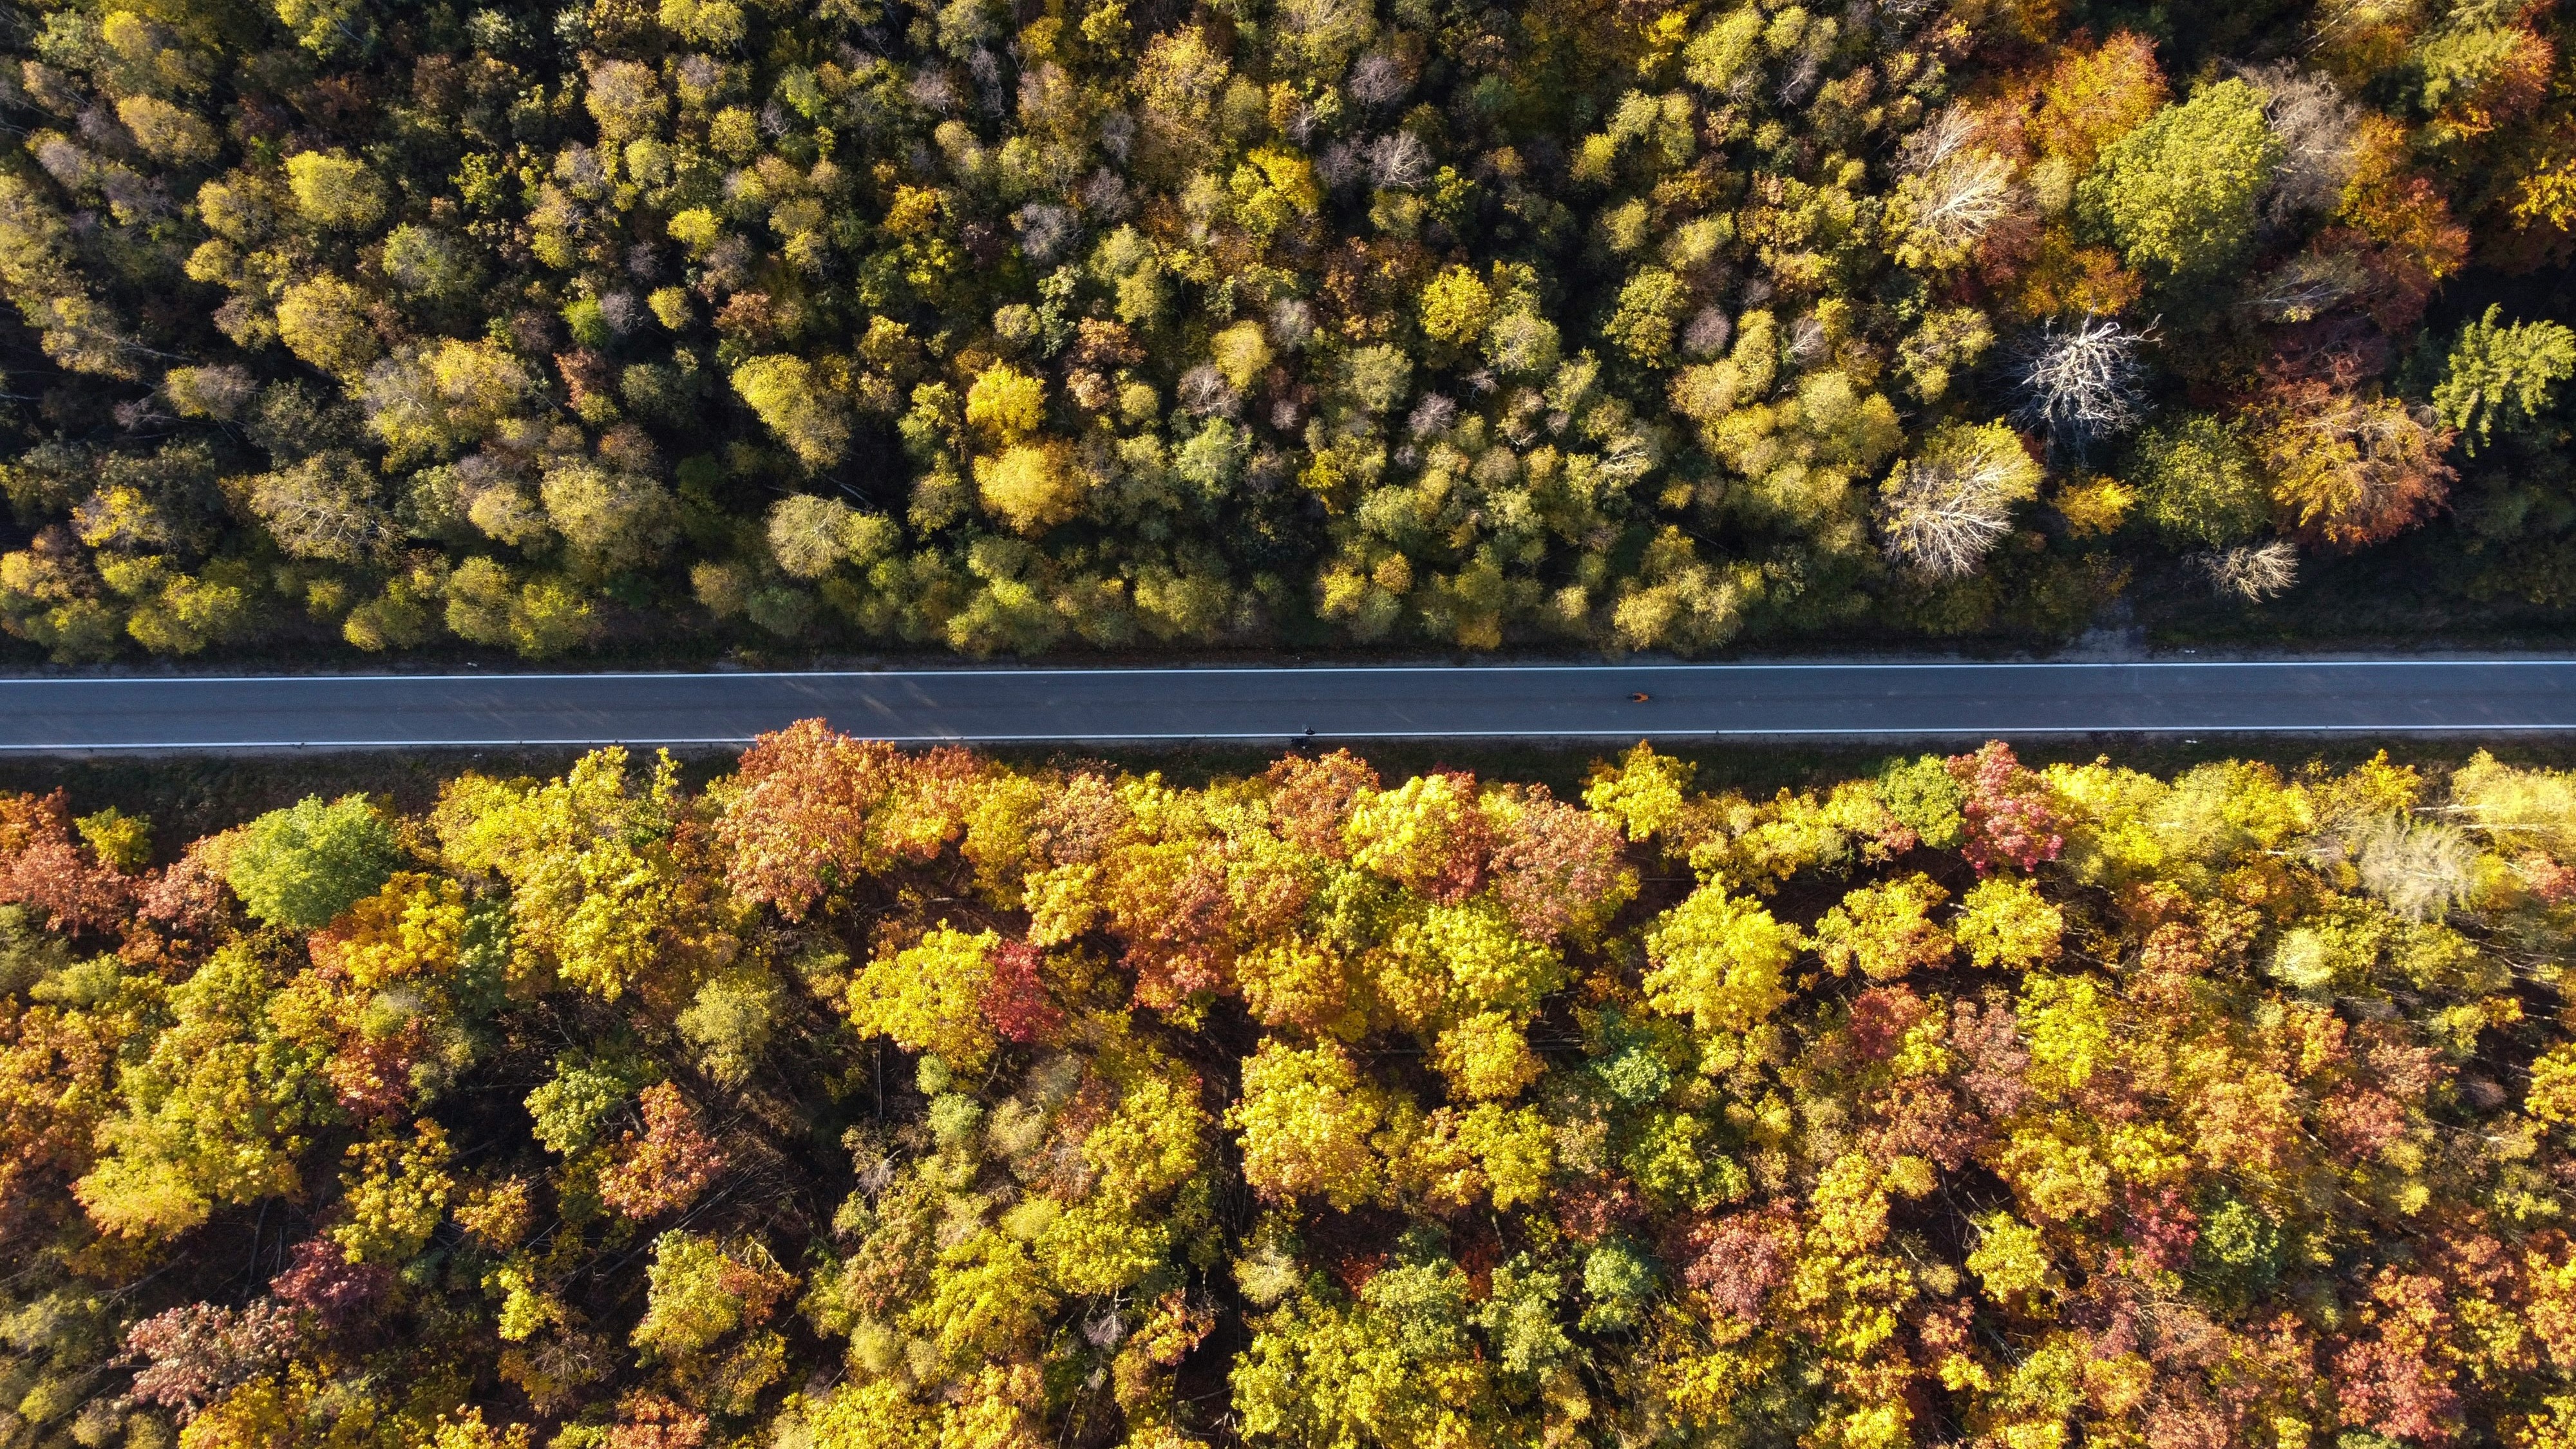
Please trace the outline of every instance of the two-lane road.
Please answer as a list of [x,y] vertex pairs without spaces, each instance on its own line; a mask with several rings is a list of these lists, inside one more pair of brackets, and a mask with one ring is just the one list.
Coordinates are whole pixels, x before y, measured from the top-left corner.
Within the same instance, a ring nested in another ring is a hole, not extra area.
[[0,679],[0,750],[23,752],[627,744],[731,744],[814,715],[851,734],[901,741],[1124,743],[1432,738],[1978,737],[2076,733],[2457,733],[2576,731],[2576,659],[2253,662],[1628,664],[1104,669],[954,669],[863,672],[63,678]]

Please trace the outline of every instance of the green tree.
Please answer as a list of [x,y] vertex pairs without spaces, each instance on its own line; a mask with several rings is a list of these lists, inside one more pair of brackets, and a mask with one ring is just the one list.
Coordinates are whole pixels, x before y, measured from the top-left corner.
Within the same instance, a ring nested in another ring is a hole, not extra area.
[[1952,935],[1931,921],[1930,911],[1947,900],[1949,893],[1920,872],[1878,885],[1851,890],[1819,920],[1813,934],[1815,947],[1827,965],[1839,975],[1856,969],[1872,980],[1897,980],[1916,970],[1936,967],[1947,962],[1956,945]]
[[2117,246],[2133,267],[2168,286],[2193,287],[2219,279],[2246,254],[2257,225],[2257,203],[2282,158],[2282,146],[2265,122],[2265,93],[2243,79],[2231,79],[2196,87],[2187,100],[2166,106],[2142,125],[2108,145],[2075,190],[2083,214]]
[[713,977],[699,989],[691,1006],[676,1018],[674,1024],[696,1050],[700,1066],[712,1080],[732,1088],[745,1084],[773,1035],[782,1007],[780,982],[768,972],[753,968],[738,968]]
[[447,1169],[453,1153],[442,1127],[425,1117],[412,1124],[411,1131],[374,1137],[351,1145],[345,1156],[354,1173],[345,1203],[349,1219],[335,1228],[332,1235],[351,1261],[395,1265],[417,1257],[444,1218],[456,1182]]
[[668,491],[653,478],[576,459],[546,470],[539,489],[549,525],[561,536],[583,574],[590,578],[647,567],[656,562],[675,536],[673,501]]
[[700,1354],[730,1333],[764,1323],[795,1279],[778,1268],[770,1254],[756,1243],[728,1245],[698,1234],[671,1230],[654,1239],[652,1264],[647,1268],[647,1311],[631,1336],[633,1344],[662,1359],[684,1359]]
[[770,553],[782,570],[799,579],[822,579],[845,561],[866,568],[891,552],[901,536],[891,520],[876,514],[861,513],[839,499],[796,493],[778,501],[770,510],[766,530]]
[[380,354],[380,344],[365,315],[367,297],[357,287],[326,271],[287,288],[277,304],[278,339],[299,359],[324,372],[348,378],[359,377]]
[[2554,385],[2576,376],[2576,331],[2549,319],[2499,326],[2500,305],[2491,305],[2481,318],[2463,328],[2448,357],[2444,375],[2432,393],[2435,410],[2444,425],[2461,431],[2468,452],[2488,441],[2500,420],[2509,429],[2536,421],[2551,405]]
[[632,985],[687,962],[666,938],[685,905],[668,845],[678,807],[675,767],[665,755],[645,779],[630,780],[625,750],[611,749],[589,753],[555,782],[512,784],[473,774],[448,782],[430,819],[451,869],[494,872],[511,885],[512,952],[524,966],[550,965],[565,981],[613,1002]]
[[388,279],[404,293],[434,301],[462,301],[470,295],[480,272],[479,261],[463,242],[443,231],[406,222],[388,233],[383,244],[381,265]]
[[399,865],[403,856],[396,834],[380,812],[363,796],[349,795],[328,803],[310,796],[293,806],[262,815],[245,828],[225,870],[225,880],[253,916],[264,922],[308,931],[324,927],[355,902],[378,891]]
[[863,1036],[886,1036],[908,1051],[935,1055],[951,1068],[971,1072],[980,1070],[996,1046],[994,1029],[982,1003],[993,976],[992,955],[1001,938],[989,931],[971,934],[941,924],[913,945],[871,962],[851,985],[850,1012],[853,1028]]
[[2014,877],[1994,876],[1977,884],[1963,899],[1954,928],[1959,944],[1979,967],[2026,970],[2051,964],[2060,956],[2066,923],[2063,911],[2043,898],[2034,882]]
[[1612,316],[1604,328],[1604,335],[1632,360],[1646,367],[1662,367],[1671,359],[1677,321],[1688,305],[1688,294],[1680,279],[1666,268],[1651,266],[1642,268],[1624,284]]
[[1921,845],[1936,849],[1951,849],[1963,842],[1965,792],[1939,755],[1922,755],[1911,759],[1895,758],[1884,764],[1876,780],[1878,796],[1886,809],[1913,834]]
[[1494,298],[1491,290],[1471,269],[1453,265],[1425,284],[1420,297],[1421,326],[1426,334],[1438,342],[1462,348],[1471,347],[1482,334],[1494,310]]
[[73,823],[83,842],[89,846],[103,864],[126,873],[138,873],[149,863],[151,852],[151,824],[148,817],[127,814],[115,806],[109,806],[97,812],[77,818]]
[[1243,1098],[1227,1113],[1227,1124],[1240,1131],[1247,1183],[1266,1197],[1285,1199],[1316,1195],[1347,1209],[1376,1195],[1382,1168],[1368,1141],[1386,1117],[1386,1095],[1363,1082],[1346,1050],[1331,1040],[1301,1051],[1275,1039],[1267,1039],[1244,1064]]
[[[314,1132],[333,1117],[322,1052],[286,1033],[270,1009],[283,976],[245,941],[217,951],[169,993],[165,1022],[136,1044],[135,1061],[116,1079],[116,1110],[97,1125],[98,1162],[73,1188],[78,1201],[102,1231],[129,1238],[160,1239],[197,1227],[218,1204],[243,1204],[300,1190],[299,1160]],[[100,993],[102,1004],[117,995],[113,988]]]
[[1257,1442],[1395,1446],[1470,1434],[1476,1421],[1500,1409],[1480,1345],[1470,1330],[1467,1278],[1455,1263],[1416,1240],[1402,1244],[1406,1258],[1369,1278],[1354,1300],[1321,1284],[1255,1323],[1253,1337],[1231,1373],[1234,1396],[1247,1438]]
[[2229,422],[2207,414],[2195,413],[2144,428],[2132,442],[2126,477],[2139,493],[2139,513],[2170,541],[2221,547],[2245,541],[2264,530],[2271,516],[2270,493],[2251,448]]
[[633,1090],[633,1085],[615,1072],[569,1058],[558,1060],[552,1077],[529,1094],[524,1103],[534,1125],[534,1138],[550,1152],[567,1156],[580,1152],[597,1140],[602,1127]]

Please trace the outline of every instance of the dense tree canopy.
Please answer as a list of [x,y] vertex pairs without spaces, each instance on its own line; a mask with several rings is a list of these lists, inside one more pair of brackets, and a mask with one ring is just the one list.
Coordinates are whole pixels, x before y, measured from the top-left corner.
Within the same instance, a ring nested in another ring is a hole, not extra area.
[[[1837,9],[1771,0],[1021,0],[580,0],[566,7],[302,0],[32,0],[11,10],[0,77],[1,488],[0,629],[62,661],[294,645],[401,651],[457,642],[542,657],[604,644],[905,645],[987,651],[1247,644],[1559,642],[1686,651],[1801,630],[2073,632],[2143,569],[2257,596],[2295,582],[2300,557],[2368,549],[2449,512],[2450,587],[2480,599],[2576,600],[2576,492],[2558,383],[2576,364],[2537,276],[2566,263],[2576,219],[2576,137],[2562,21],[2547,4],[1869,3]],[[2446,285],[2504,303],[2480,321],[2435,308]]]
[[[805,724],[766,739],[702,792],[608,750],[552,781],[458,777],[425,820],[352,796],[157,853],[135,815],[73,816],[62,797],[0,796],[0,1440],[14,1449],[635,1449],[1134,1446],[1908,1445],[2564,1446],[2576,1432],[2576,1061],[2563,980],[2576,920],[2576,775],[2477,758],[2442,775],[2379,759],[2345,771],[2211,762],[2166,779],[2103,761],[2029,768],[2003,744],[1765,797],[1695,791],[1690,766],[1642,747],[1595,767],[1580,800],[1449,770],[1394,782],[1339,752],[1196,788],[1092,766],[1014,769],[956,751],[908,755]],[[328,917],[267,910],[255,898],[279,878],[335,880]],[[391,856],[359,886],[347,842],[381,835]],[[245,861],[338,860],[299,875]]]

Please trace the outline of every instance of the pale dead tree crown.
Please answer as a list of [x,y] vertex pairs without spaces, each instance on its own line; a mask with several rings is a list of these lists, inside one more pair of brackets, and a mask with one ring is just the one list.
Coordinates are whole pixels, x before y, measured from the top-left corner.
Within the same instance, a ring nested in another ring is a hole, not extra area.
[[2293,543],[2278,539],[2259,544],[2241,545],[2198,555],[2192,560],[2218,593],[2259,603],[2282,594],[2296,583],[2299,557]]
[[2033,465],[2008,434],[1993,438],[1978,429],[1971,439],[1937,449],[1902,466],[1882,491],[1879,509],[1883,551],[1890,561],[1934,580],[1956,579],[1975,573],[1993,548],[2010,532],[2011,505],[2031,495]]
[[2046,434],[2053,443],[2077,452],[2128,429],[2140,419],[2143,409],[2141,346],[2152,334],[2152,329],[2134,330],[2114,319],[2091,315],[2069,324],[2049,321],[2022,347],[2017,381],[2022,401],[2015,418],[2026,427]]
[[1953,105],[1937,112],[1902,143],[1899,156],[1900,170],[1905,174],[1921,174],[1931,170],[1970,150],[1979,128],[1972,117]]
[[2362,112],[2347,102],[2331,79],[2280,63],[2245,72],[2245,78],[2265,91],[2264,119],[2281,146],[2281,158],[2268,183],[2261,204],[2267,221],[2276,226],[2288,225],[2299,216],[2331,210],[2340,200],[2357,164],[2355,137]]
[[2266,321],[2277,324],[2293,324],[2311,321],[2360,293],[2369,281],[2358,259],[2347,253],[2322,254],[2310,252],[2295,256],[2258,281],[2245,300],[2245,306]]
[[1972,244],[2012,209],[2015,199],[2012,165],[2004,157],[1976,145],[1979,129],[1975,121],[1956,106],[1943,110],[1907,140],[1900,154],[1901,189],[1913,206],[1915,229],[1940,249],[1958,249]]
[[2468,893],[2477,851],[2461,828],[2446,823],[2419,821],[2395,814],[2380,818],[2362,835],[2357,864],[2361,884],[2387,902],[2391,909],[2414,920],[2437,919]]

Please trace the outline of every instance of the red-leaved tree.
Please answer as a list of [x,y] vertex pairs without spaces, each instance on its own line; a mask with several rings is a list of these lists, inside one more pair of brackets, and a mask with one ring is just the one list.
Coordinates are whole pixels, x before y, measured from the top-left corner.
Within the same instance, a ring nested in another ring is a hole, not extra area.
[[639,1096],[646,1131],[624,1133],[616,1162],[600,1175],[600,1200],[630,1218],[640,1221],[686,1209],[722,1174],[728,1164],[726,1155],[704,1131],[696,1111],[673,1084],[665,1082],[645,1089]]

